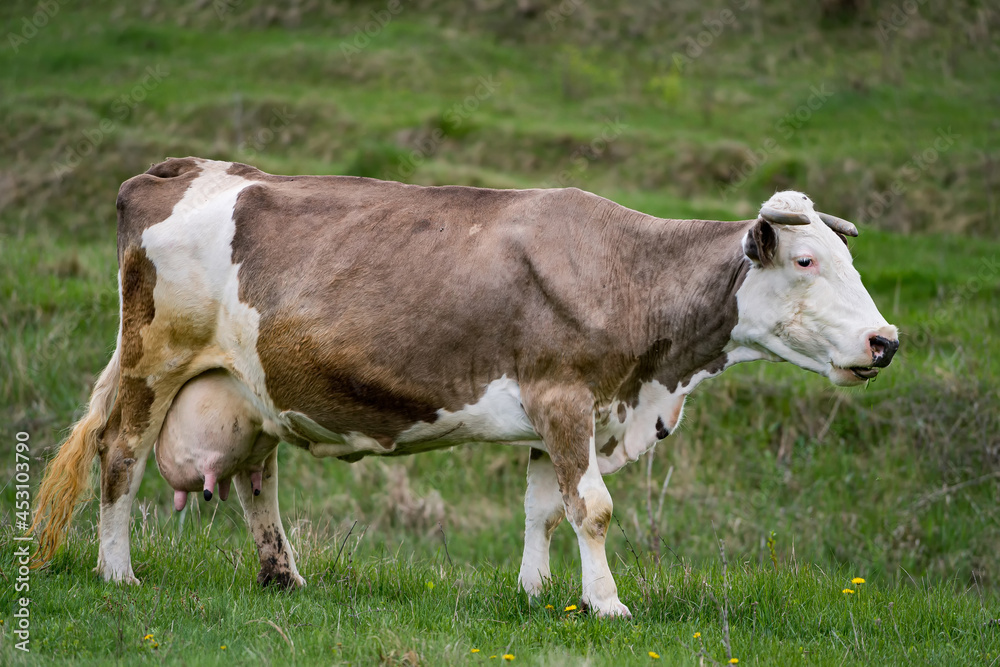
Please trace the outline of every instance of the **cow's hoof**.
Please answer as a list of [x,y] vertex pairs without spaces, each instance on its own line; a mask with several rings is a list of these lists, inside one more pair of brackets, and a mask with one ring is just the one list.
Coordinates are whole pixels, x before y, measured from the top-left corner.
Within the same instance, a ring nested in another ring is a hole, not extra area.
[[273,586],[289,590],[293,590],[305,587],[306,583],[305,579],[298,574],[285,570],[262,570],[258,573],[257,582],[263,587]]
[[123,572],[110,571],[100,564],[95,568],[94,572],[100,576],[105,582],[121,584],[137,586],[141,584],[140,580],[136,578],[131,569]]
[[597,616],[603,618],[618,618],[631,619],[632,615],[627,606],[622,603],[617,598],[607,603],[600,605],[590,605],[589,607],[592,613],[596,613]]
[[537,599],[543,593],[544,587],[547,582],[547,578],[537,575],[533,576],[522,576],[519,582],[521,587],[531,600]]

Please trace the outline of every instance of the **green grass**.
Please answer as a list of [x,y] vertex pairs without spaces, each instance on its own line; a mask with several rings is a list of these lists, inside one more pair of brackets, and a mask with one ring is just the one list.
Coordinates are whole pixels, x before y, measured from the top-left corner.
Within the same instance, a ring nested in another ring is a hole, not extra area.
[[[732,370],[696,391],[680,431],[656,451],[648,476],[645,460],[607,479],[618,521],[607,541],[613,570],[634,621],[610,623],[560,611],[579,597],[579,564],[572,530],[561,527],[553,542],[554,584],[539,607],[517,592],[526,452],[488,446],[348,465],[284,447],[280,451],[282,513],[309,587],[291,595],[256,588],[256,555],[234,502],[173,515],[170,488],[148,469],[135,511],[133,564],[144,586],[126,590],[96,581],[96,503],[84,505],[66,548],[48,570],[32,574],[32,655],[11,648],[15,591],[5,582],[0,600],[0,662],[335,663],[468,663],[511,651],[519,664],[644,663],[655,650],[667,664],[699,664],[697,631],[713,660],[725,658],[719,600],[727,609],[733,654],[743,664],[992,664],[1000,654],[1000,392],[997,385],[1000,319],[1000,174],[995,102],[1000,93],[996,16],[964,4],[928,5],[891,44],[878,40],[879,3],[843,24],[805,3],[767,3],[724,31],[704,54],[678,74],[670,58],[717,8],[684,0],[659,13],[651,6],[586,3],[553,32],[544,12],[528,21],[504,7],[476,12],[450,2],[433,14],[404,11],[348,62],[339,46],[385,4],[312,8],[245,0],[220,19],[212,5],[146,7],[102,0],[69,4],[17,52],[0,43],[0,400],[0,469],[12,480],[14,433],[31,433],[33,484],[79,410],[112,350],[117,324],[114,198],[120,182],[170,154],[244,160],[276,173],[372,173],[400,179],[399,163],[440,127],[447,135],[405,181],[515,187],[562,183],[587,188],[636,209],[667,217],[747,218],[777,188],[801,188],[832,213],[861,221],[862,236],[851,242],[857,266],[885,317],[900,327],[902,348],[893,365],[865,390],[842,391],[787,365],[754,364]],[[14,486],[0,489],[0,567],[12,581]],[[823,84],[834,94],[787,138],[777,125]],[[949,126],[960,138],[911,179],[904,167]],[[170,72],[122,119],[115,104],[159,64]],[[742,183],[732,175],[770,136],[779,147]],[[35,5],[21,0],[0,7],[0,18],[15,31]],[[483,77],[496,84],[456,126],[447,115],[475,95]],[[873,200],[899,178],[904,187],[879,216],[867,215]],[[53,168],[81,145],[88,151],[77,168],[58,177]],[[600,150],[586,148],[617,118],[623,131]],[[646,498],[655,506],[670,469],[662,516],[650,523]],[[86,141],[105,117],[116,123],[90,150]],[[716,540],[724,541],[730,562],[725,586]],[[853,596],[840,592],[855,575],[868,580]],[[273,137],[260,133],[280,115]],[[336,551],[356,521],[340,560]]]
[[[510,564],[450,564],[442,552],[420,559],[374,548],[363,534],[315,534],[309,525],[299,532],[300,561],[309,586],[292,594],[257,588],[254,544],[230,528],[231,511],[136,523],[135,556],[143,567],[144,586],[123,588],[99,582],[89,574],[97,547],[73,548],[58,558],[47,573],[34,575],[32,594],[32,648],[36,655],[56,656],[45,664],[147,664],[151,663],[228,664],[237,661],[302,664],[496,664],[504,654],[514,655],[517,664],[630,664],[650,662],[650,650],[668,664],[701,664],[702,654],[724,664],[731,655],[742,664],[842,664],[846,661],[880,664],[992,664],[1000,654],[995,595],[951,580],[935,583],[851,583],[858,571],[845,567],[828,569],[784,559],[775,566],[741,558],[698,567],[671,557],[654,566],[644,555],[616,563],[621,594],[636,616],[630,621],[605,621],[565,609],[580,602],[575,576],[558,575],[536,603],[515,592],[517,569]],[[35,662],[11,649],[9,628],[2,629],[4,664],[30,664]]]

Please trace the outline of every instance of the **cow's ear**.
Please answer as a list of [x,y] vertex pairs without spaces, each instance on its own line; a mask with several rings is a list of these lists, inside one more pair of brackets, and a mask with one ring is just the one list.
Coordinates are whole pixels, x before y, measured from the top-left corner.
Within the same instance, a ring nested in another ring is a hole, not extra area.
[[772,264],[777,249],[778,241],[777,234],[772,225],[761,218],[747,233],[743,242],[743,249],[746,256],[759,266],[768,266]]

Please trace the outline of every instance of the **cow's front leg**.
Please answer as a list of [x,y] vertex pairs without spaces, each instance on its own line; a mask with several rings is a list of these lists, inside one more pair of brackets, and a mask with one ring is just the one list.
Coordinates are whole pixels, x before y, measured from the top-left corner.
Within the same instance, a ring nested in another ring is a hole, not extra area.
[[[305,581],[298,573],[293,554],[285,534],[278,509],[277,484],[277,447],[265,459],[259,485],[253,483],[255,474],[249,471],[240,471],[233,478],[239,499],[243,507],[246,520],[255,542],[261,564],[257,580],[262,586],[273,584],[286,588],[297,588],[305,585]],[[259,494],[254,493],[259,487]]]
[[563,519],[565,514],[562,496],[551,459],[544,451],[532,448],[527,472],[527,489],[525,497],[525,544],[519,576],[519,583],[529,596],[539,595],[544,584],[550,577],[549,557],[551,537],[556,528]]
[[567,516],[577,535],[581,554],[583,589],[582,602],[600,616],[631,616],[629,610],[619,599],[616,585],[609,568],[605,548],[606,537],[613,510],[612,499],[604,483],[598,467],[594,436],[595,428],[592,396],[587,388],[554,383],[531,387],[523,393],[526,408],[534,426],[545,442],[551,459]]

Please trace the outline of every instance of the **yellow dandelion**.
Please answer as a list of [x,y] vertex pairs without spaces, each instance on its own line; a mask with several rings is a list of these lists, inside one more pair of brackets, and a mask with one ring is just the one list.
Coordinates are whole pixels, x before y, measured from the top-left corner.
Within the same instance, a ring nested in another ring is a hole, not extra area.
[[516,657],[512,654],[505,654],[501,657],[506,661],[513,661]]
[[659,659],[660,655],[653,651],[649,651],[648,654],[651,659]]
[[475,654],[480,652],[480,649],[476,648],[472,648],[474,649],[471,649],[471,653]]
[[220,648],[222,650],[227,650],[227,645],[221,645]]
[[851,583],[856,585],[859,584],[863,584],[865,583],[865,579],[860,577],[856,577],[851,580]]
[[564,611],[568,612],[577,610],[577,606],[575,605],[568,605],[570,606],[565,607]]
[[488,657],[490,658],[488,659],[494,659],[498,656],[494,655],[492,655]]
[[696,632],[692,635],[695,639],[699,639],[701,637],[701,633],[700,632]]
[[554,606],[550,604],[546,604],[544,608],[549,610],[554,609]]
[[855,592],[855,590],[848,588],[844,588],[842,592],[845,594],[854,594]]
[[435,585],[434,584],[434,583],[429,581],[427,582],[426,583],[426,588],[429,590],[433,590]]
[[730,664],[738,664],[739,660],[740,659],[733,657],[735,658],[730,658],[729,663]]
[[145,641],[147,641],[153,639],[154,635],[152,634],[148,634],[143,637],[144,642]]

